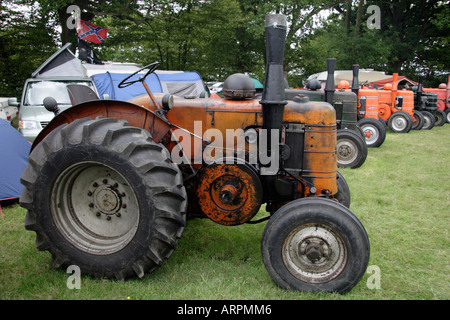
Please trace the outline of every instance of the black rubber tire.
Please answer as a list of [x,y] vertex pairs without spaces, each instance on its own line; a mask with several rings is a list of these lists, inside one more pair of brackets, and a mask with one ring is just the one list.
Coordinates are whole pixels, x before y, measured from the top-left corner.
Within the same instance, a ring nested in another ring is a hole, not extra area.
[[[411,129],[413,124],[412,117],[407,113],[403,111],[397,111],[393,113],[392,113],[388,120],[388,126],[391,131],[395,133],[408,133]],[[397,121],[401,121],[401,125],[397,125]]]
[[422,128],[422,130],[431,130],[435,125],[435,118],[433,114],[428,111],[421,111],[423,116],[424,116],[425,121],[424,124]]
[[449,123],[450,123],[450,109],[446,109],[444,112],[446,116],[446,122]]
[[423,126],[425,121],[423,116],[421,112],[415,110],[414,112],[414,116],[412,130],[421,130]]
[[[376,119],[372,118],[365,118],[358,121],[358,125],[363,131],[365,135],[365,140],[368,147],[374,148],[379,147],[384,143],[386,136],[386,125],[380,121]],[[371,133],[369,137],[365,134],[367,132]]]
[[348,167],[353,168],[357,168],[361,167],[364,163],[367,157],[368,153],[368,148],[366,143],[358,132],[348,129],[341,129],[337,131],[337,161],[338,167],[343,168]]
[[350,208],[351,200],[351,194],[350,189],[345,179],[341,173],[337,171],[337,181],[338,191],[335,195],[334,198],[339,201],[339,203],[343,204],[345,207]]
[[443,111],[439,109],[434,112],[435,120],[435,126],[443,126],[446,122],[446,115]]
[[21,206],[27,209],[25,228],[36,232],[36,246],[38,250],[49,250],[53,259],[52,265],[56,268],[77,265],[83,274],[122,280],[131,277],[141,277],[159,267],[173,252],[185,229],[187,197],[180,170],[170,159],[170,154],[164,146],[153,142],[149,133],[141,129],[128,126],[126,121],[104,118],[83,118],[57,128],[35,147],[29,158],[29,163],[22,175],[21,181],[24,186],[20,201]]
[[[271,217],[264,230],[261,244],[262,258],[268,272],[274,281],[283,289],[310,292],[330,292],[345,293],[351,290],[361,279],[366,271],[370,254],[370,245],[368,236],[361,222],[348,208],[334,201],[323,198],[302,198],[291,202],[282,207]],[[322,254],[316,257],[304,252],[306,245],[319,245]],[[312,258],[319,259],[312,262],[307,261]],[[319,244],[311,242],[323,241]],[[335,248],[330,251],[326,248]]]

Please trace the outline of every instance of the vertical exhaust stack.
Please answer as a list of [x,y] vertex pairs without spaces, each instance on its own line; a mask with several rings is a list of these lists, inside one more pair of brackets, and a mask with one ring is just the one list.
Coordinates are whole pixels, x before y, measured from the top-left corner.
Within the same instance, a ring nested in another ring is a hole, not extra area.
[[354,92],[357,96],[359,92],[359,66],[358,64],[354,64],[352,67],[353,74],[352,89],[351,87],[353,93]]
[[334,75],[336,64],[336,59],[334,58],[328,58],[327,61],[327,79],[325,89],[325,101],[330,104],[333,105],[334,96],[335,90],[335,84]]
[[391,94],[391,102],[393,107],[397,106],[396,105],[396,101],[398,88],[398,73],[394,73],[393,76],[393,80]]
[[448,81],[446,91],[446,102],[445,102],[448,108],[450,108],[450,74],[448,77]]
[[422,102],[423,84],[423,76],[419,76],[419,80],[417,89],[416,98],[417,102],[417,106],[422,107]]
[[[261,102],[263,115],[263,128],[268,130],[273,129],[281,129],[283,120],[284,107],[287,103],[285,95],[285,86],[283,66],[285,42],[286,41],[287,25],[286,16],[278,14],[271,14],[266,16],[265,24],[266,42],[266,50],[267,62],[264,88]],[[270,144],[270,137],[268,141]]]

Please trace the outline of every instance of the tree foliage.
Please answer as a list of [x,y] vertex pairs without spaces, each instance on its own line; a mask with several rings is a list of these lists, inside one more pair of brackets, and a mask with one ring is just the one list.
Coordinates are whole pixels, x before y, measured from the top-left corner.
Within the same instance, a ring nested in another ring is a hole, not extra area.
[[[0,55],[1,95],[17,95],[19,85],[35,68],[64,43],[72,42],[76,48],[76,33],[66,23],[70,16],[66,9],[71,5],[76,5],[82,10],[80,18],[109,29],[108,37],[101,45],[91,45],[102,60],[124,61],[146,64],[157,60],[161,62],[163,69],[176,70],[198,71],[205,80],[223,80],[229,75],[236,72],[248,72],[263,81],[265,67],[264,18],[269,13],[281,13],[287,16],[289,27],[286,42],[284,68],[291,86],[301,86],[303,81],[308,75],[325,70],[327,57],[337,58],[337,69],[349,69],[355,62],[363,68],[371,68],[389,73],[398,72],[413,79],[419,74],[427,76],[428,84],[437,85],[443,81],[450,68],[450,62],[448,57],[450,16],[449,1],[422,0],[413,2],[404,0],[347,0],[343,1],[325,0],[271,0],[267,1],[249,0],[111,0],[107,1],[91,0],[11,0],[0,2]],[[381,13],[381,29],[369,29],[366,23],[372,13],[366,11],[371,4],[378,5]],[[32,14],[25,15],[13,5],[21,5],[26,8],[32,8]]]

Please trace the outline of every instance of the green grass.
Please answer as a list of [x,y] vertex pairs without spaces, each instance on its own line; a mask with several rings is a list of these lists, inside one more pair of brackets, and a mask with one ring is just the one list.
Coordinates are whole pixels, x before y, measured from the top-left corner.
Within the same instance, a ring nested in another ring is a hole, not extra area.
[[38,252],[35,248],[35,234],[24,229],[25,210],[16,205],[4,208],[5,221],[0,221],[0,299],[85,300],[104,299],[108,300],[145,299],[177,300],[181,299],[248,300],[320,300],[448,300],[450,296],[449,240],[450,212],[450,173],[448,164],[450,151],[450,124],[427,131],[413,131],[408,134],[388,134],[385,142],[380,148],[370,149],[366,163],[359,169],[340,169],[349,184],[352,195],[351,208],[364,224],[371,242],[371,257],[368,266],[378,266],[381,274],[381,289],[369,289],[367,284],[370,274],[366,274],[357,286],[346,295],[330,294],[311,294],[283,291],[273,282],[264,267],[260,252],[260,241],[266,223],[233,227],[224,227],[207,220],[194,219],[189,221],[183,237],[173,255],[156,272],[141,279],[134,279],[123,282],[85,277],[81,278],[81,289],[69,290],[66,284],[69,274],[64,270],[55,270],[50,265],[52,256],[47,252]]

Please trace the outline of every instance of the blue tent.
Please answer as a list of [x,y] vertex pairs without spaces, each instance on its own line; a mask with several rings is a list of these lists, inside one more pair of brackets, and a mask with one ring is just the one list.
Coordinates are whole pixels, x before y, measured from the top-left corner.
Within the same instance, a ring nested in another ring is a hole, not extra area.
[[[145,80],[153,93],[166,93],[179,96],[200,96],[205,90],[202,79],[198,73],[194,72],[170,72],[158,71],[149,75]],[[140,95],[147,94],[142,84],[138,83],[129,86],[125,88],[118,88],[119,83],[131,74],[107,72],[93,75],[92,78],[96,87],[100,97],[102,98],[104,94],[108,94],[110,99],[117,100],[127,101]],[[137,79],[146,73],[142,73],[130,78],[130,81]]]
[[31,147],[30,142],[25,139],[7,120],[0,119],[0,201],[0,205],[19,199],[23,187],[20,182],[21,175],[26,166]]

